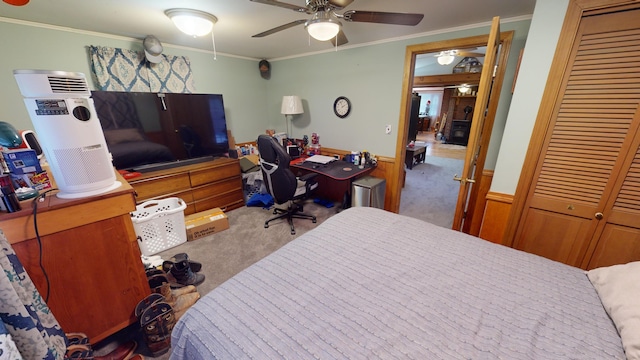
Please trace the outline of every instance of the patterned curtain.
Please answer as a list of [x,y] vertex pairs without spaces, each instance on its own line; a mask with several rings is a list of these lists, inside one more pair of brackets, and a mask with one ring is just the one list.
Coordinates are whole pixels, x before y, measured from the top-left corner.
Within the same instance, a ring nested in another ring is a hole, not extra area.
[[94,75],[100,90],[107,91],[152,92],[177,93],[191,93],[195,91],[194,81],[190,66],[190,61],[188,57],[178,56],[161,55],[162,61],[156,64],[146,61],[143,51],[137,51],[104,47],[90,46],[89,49]]
[[0,333],[0,359],[64,359],[67,339],[59,324],[42,298],[1,230],[0,231],[0,266],[3,271],[0,274]]

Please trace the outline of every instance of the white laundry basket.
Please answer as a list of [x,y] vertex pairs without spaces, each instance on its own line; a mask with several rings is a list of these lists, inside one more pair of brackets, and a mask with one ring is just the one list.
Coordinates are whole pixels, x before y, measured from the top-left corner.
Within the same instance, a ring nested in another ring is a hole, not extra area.
[[187,241],[184,217],[185,202],[182,199],[175,197],[159,200],[151,200],[136,206],[136,211],[130,213],[133,224],[137,237],[138,242],[142,255],[149,256],[181,244]]

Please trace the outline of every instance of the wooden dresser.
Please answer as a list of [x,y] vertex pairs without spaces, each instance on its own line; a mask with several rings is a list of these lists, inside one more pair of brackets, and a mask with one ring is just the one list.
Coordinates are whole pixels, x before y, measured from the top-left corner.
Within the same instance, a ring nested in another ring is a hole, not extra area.
[[[136,205],[133,188],[118,175],[121,186],[117,189],[101,195],[73,200],[57,198],[53,193],[47,195],[43,202],[38,202],[36,216],[40,243],[36,237],[31,199],[21,202],[22,210],[14,213],[1,213],[0,226],[44,300],[48,296],[47,304],[65,332],[85,332],[93,344],[137,321],[134,315],[134,309],[138,302],[150,293],[143,265],[140,258],[141,254],[129,213],[135,210]],[[46,278],[40,266],[40,259],[46,273]]]
[[242,184],[241,168],[237,159],[222,158],[211,161],[145,173],[141,176],[128,181],[137,194],[137,202],[141,203],[148,200],[155,200],[170,197],[178,197],[184,200],[188,207],[183,211],[187,215],[217,207],[227,211],[244,206],[244,198]]

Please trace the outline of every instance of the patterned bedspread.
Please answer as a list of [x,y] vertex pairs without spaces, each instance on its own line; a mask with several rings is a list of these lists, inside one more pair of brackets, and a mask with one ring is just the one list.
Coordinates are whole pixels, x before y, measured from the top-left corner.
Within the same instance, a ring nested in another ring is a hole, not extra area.
[[620,337],[583,270],[485,241],[461,233],[374,208],[357,207],[343,211],[232,278],[198,301],[176,324],[172,338],[172,359],[373,359],[625,359]]

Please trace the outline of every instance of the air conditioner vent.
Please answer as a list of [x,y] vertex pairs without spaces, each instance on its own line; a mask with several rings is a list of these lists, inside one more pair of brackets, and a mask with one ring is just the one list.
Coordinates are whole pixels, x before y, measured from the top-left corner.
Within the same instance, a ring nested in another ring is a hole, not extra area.
[[48,76],[50,86],[53,93],[86,93],[90,91],[84,78],[61,77],[53,76]]

